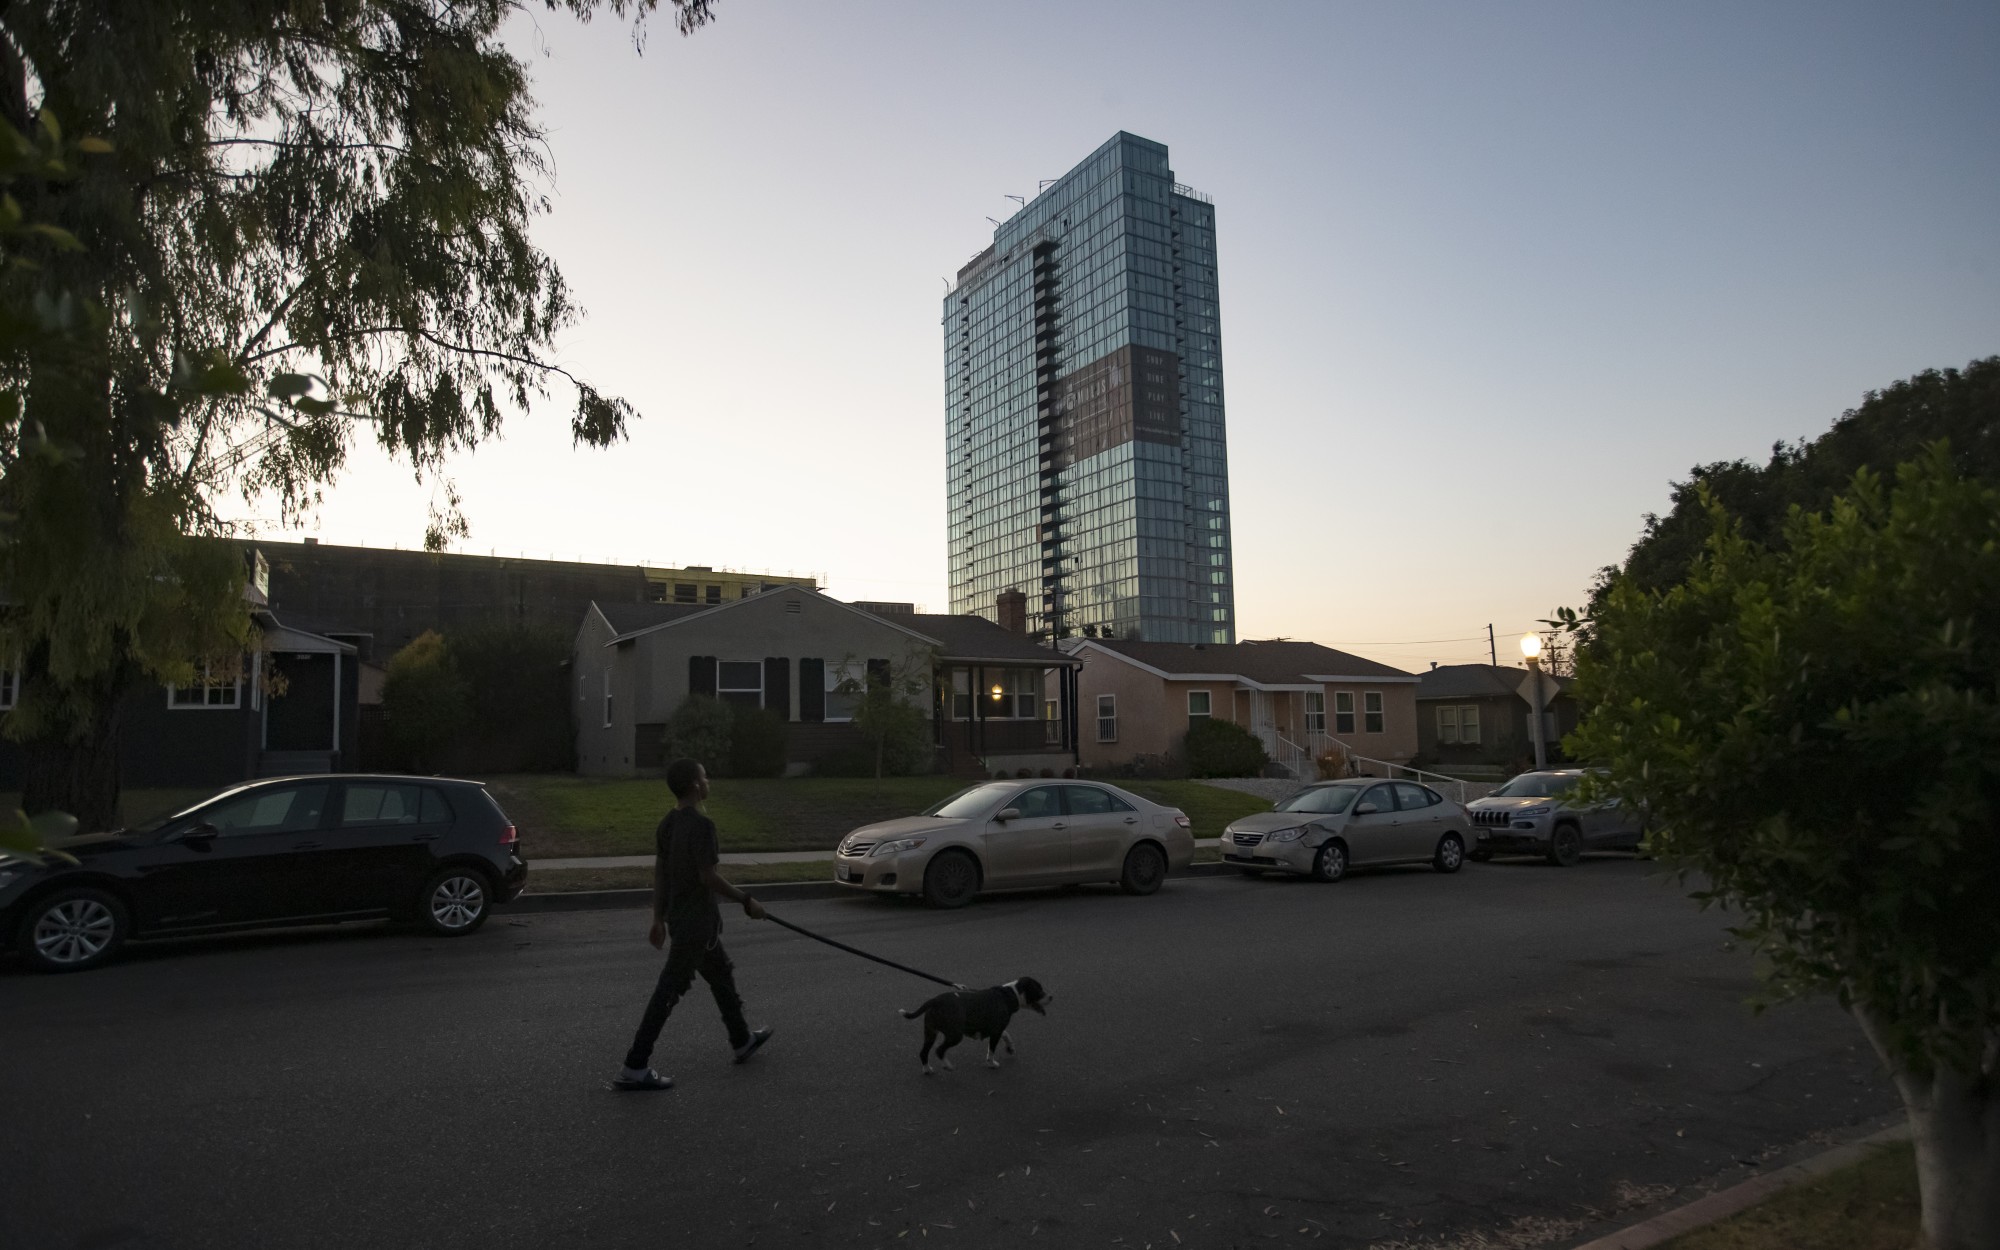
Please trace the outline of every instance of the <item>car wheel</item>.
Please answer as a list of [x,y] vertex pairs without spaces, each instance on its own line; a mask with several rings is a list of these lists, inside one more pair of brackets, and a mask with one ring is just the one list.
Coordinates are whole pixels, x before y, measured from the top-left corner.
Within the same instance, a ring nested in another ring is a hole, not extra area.
[[117,897],[100,889],[76,887],[54,892],[37,901],[25,914],[20,932],[20,950],[29,964],[45,972],[73,972],[94,968],[108,961],[123,943],[128,931],[127,909]]
[[1550,863],[1562,867],[1572,867],[1582,859],[1582,837],[1577,825],[1563,824],[1554,829],[1547,857]]
[[964,906],[976,896],[981,881],[977,863],[966,853],[948,850],[933,857],[924,874],[923,893],[925,899],[932,907],[950,909]]
[[1149,895],[1158,891],[1166,876],[1167,866],[1164,854],[1158,847],[1150,843],[1142,843],[1132,847],[1126,855],[1119,883],[1120,888],[1127,894],[1139,896]]
[[1313,861],[1312,874],[1315,880],[1328,883],[1340,881],[1345,875],[1348,861],[1346,848],[1339,841],[1329,841],[1319,849]]
[[1463,863],[1465,852],[1462,838],[1456,832],[1447,832],[1441,839],[1433,858],[1433,866],[1437,871],[1448,874],[1457,872]]
[[427,881],[422,891],[419,912],[420,919],[431,932],[443,936],[459,936],[473,932],[484,923],[491,911],[493,892],[487,875],[476,868],[457,866],[440,870]]

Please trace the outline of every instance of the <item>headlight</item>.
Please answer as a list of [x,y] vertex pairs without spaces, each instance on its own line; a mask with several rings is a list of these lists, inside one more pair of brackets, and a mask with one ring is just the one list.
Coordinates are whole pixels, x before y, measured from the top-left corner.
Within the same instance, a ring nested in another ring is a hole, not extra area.
[[1536,816],[1549,814],[1553,810],[1551,806],[1543,805],[1520,810],[1513,814],[1517,816]]
[[0,891],[4,889],[26,874],[22,870],[9,868],[0,868]]
[[870,853],[870,858],[919,848],[928,840],[923,837],[914,837],[888,841],[877,844]]
[[1270,842],[1289,842],[1296,841],[1306,833],[1307,829],[1303,826],[1275,831],[1267,835],[1266,840]]

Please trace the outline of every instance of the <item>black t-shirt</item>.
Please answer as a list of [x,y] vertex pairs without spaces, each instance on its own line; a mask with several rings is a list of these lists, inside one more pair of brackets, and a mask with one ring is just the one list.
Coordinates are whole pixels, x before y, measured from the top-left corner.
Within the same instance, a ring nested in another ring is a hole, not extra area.
[[700,869],[719,863],[716,824],[697,809],[676,807],[661,821],[656,831],[656,888],[665,891],[664,915],[669,932],[676,940],[689,939],[707,941],[720,932],[721,920],[714,896],[701,879]]

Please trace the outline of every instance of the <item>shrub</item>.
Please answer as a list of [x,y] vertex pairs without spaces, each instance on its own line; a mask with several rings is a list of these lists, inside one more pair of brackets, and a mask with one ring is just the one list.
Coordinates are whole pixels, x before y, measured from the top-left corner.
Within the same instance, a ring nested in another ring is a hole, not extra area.
[[1185,737],[1185,753],[1190,775],[1194,777],[1254,777],[1260,775],[1269,758],[1261,742],[1245,728],[1233,722],[1215,718],[1201,718],[1191,726]]
[[773,710],[747,707],[732,707],[733,719],[729,732],[728,760],[729,775],[736,778],[775,777],[783,774],[787,760],[789,733],[788,723]]
[[518,625],[501,625],[452,633],[448,646],[456,669],[465,682],[472,715],[460,749],[453,752],[453,766],[473,771],[567,771],[574,767],[574,742],[568,672],[573,638],[559,629]]
[[387,664],[382,697],[386,726],[392,757],[398,765],[411,771],[426,773],[437,770],[469,726],[472,714],[467,690],[445,639],[435,631],[426,631],[397,652]]
[[684,698],[669,718],[664,730],[665,757],[667,761],[683,757],[695,759],[712,775],[725,775],[730,762],[732,732],[734,720],[729,707],[710,695],[691,693]]

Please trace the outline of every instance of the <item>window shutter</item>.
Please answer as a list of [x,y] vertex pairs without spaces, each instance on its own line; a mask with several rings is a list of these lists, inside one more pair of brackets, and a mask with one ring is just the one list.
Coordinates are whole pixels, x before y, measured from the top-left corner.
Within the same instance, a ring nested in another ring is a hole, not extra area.
[[717,658],[712,656],[690,656],[689,661],[689,673],[688,686],[690,694],[704,694],[713,697],[717,691]]
[[819,723],[825,720],[825,681],[824,660],[820,658],[803,658],[798,661],[799,677],[799,718],[802,722]]
[[870,688],[885,688],[889,686],[891,678],[890,661],[886,659],[868,659],[867,664],[867,683]]
[[764,661],[764,707],[776,713],[784,720],[791,720],[790,681],[790,660],[784,657],[767,657]]

